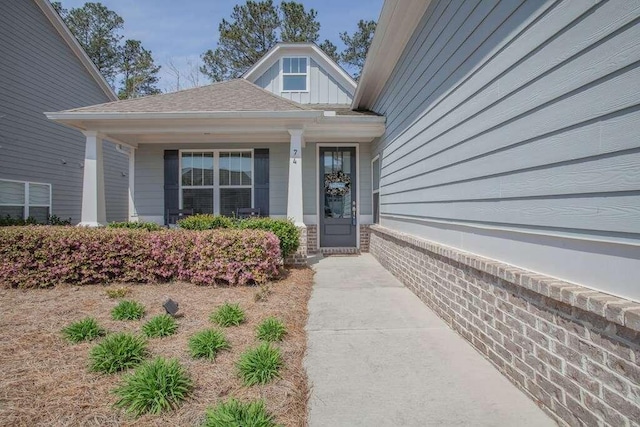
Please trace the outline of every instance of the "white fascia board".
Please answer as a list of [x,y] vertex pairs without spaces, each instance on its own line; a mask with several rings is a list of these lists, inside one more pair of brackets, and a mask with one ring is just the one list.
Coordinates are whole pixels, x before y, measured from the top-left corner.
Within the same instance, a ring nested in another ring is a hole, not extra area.
[[81,62],[90,74],[109,98],[110,100],[115,101],[119,99],[111,87],[81,46],[74,35],[70,31],[59,15],[55,10],[48,0],[34,0],[37,6],[41,9],[44,14]]
[[319,110],[298,110],[296,111],[230,111],[208,112],[187,111],[179,112],[157,112],[153,113],[137,112],[45,112],[46,117],[51,120],[58,121],[99,120],[145,120],[192,119],[290,119],[318,118],[323,116],[323,111]]
[[360,109],[371,109],[374,103],[384,87],[386,82],[391,75],[407,44],[421,20],[432,0],[385,0],[371,45],[350,107],[355,110]]

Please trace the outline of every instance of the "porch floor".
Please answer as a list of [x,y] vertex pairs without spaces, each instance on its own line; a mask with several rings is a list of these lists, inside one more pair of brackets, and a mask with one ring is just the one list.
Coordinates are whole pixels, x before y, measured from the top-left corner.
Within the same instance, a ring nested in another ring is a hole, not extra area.
[[537,405],[513,385],[463,339],[452,330],[369,254],[351,257],[315,257],[312,263],[316,271],[314,289],[309,305],[308,348],[305,363],[311,386],[309,426],[442,426],[459,425],[500,426],[546,426],[555,424]]

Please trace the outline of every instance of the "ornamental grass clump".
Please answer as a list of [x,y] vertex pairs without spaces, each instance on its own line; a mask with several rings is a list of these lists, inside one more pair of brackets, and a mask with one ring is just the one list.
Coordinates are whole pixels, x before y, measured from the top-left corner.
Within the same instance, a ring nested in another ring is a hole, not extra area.
[[245,319],[245,315],[244,311],[240,308],[239,304],[234,304],[226,303],[219,307],[215,312],[211,314],[210,319],[212,322],[217,324],[223,327],[235,326],[239,326]]
[[136,320],[140,319],[144,316],[145,312],[145,308],[142,304],[135,301],[129,300],[123,300],[112,310],[111,315],[114,320]]
[[202,427],[227,427],[231,426],[254,427],[276,427],[274,420],[273,415],[268,412],[263,401],[253,401],[244,403],[232,398],[228,400],[220,403],[215,407],[207,409],[205,421]]
[[280,350],[269,343],[264,343],[256,347],[248,350],[242,354],[237,364],[240,375],[246,385],[265,384],[279,376],[279,371],[282,366],[282,356]]
[[88,317],[86,318],[71,324],[62,330],[64,336],[72,343],[78,343],[84,341],[90,341],[102,336],[107,332],[102,328],[94,318]]
[[178,326],[176,320],[171,316],[167,314],[162,314],[152,318],[143,325],[142,328],[143,333],[149,338],[164,337],[172,335],[177,331]]
[[206,358],[212,360],[214,360],[217,354],[222,350],[229,349],[230,345],[222,332],[214,329],[207,329],[194,334],[189,340],[188,344],[191,356],[195,358]]
[[119,398],[115,405],[124,408],[126,412],[139,416],[146,413],[157,414],[167,410],[176,409],[182,401],[188,397],[193,387],[193,383],[186,370],[176,359],[167,359],[160,357],[144,363],[123,379],[123,384],[113,391]]
[[282,341],[287,332],[284,324],[278,319],[273,317],[269,317],[262,322],[257,328],[257,338],[262,341],[271,342]]
[[115,333],[106,337],[101,342],[91,349],[89,356],[91,370],[109,374],[128,369],[137,365],[143,361],[147,355],[147,350],[146,341],[142,337],[126,333]]
[[130,294],[131,290],[130,288],[126,287],[118,287],[114,288],[106,289],[105,293],[109,298],[114,299],[123,298],[129,294]]

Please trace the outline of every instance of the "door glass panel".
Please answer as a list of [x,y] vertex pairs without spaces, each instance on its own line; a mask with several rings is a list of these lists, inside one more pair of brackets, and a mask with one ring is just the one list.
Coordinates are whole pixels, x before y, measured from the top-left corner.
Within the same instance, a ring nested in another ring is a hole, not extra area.
[[351,193],[351,161],[349,152],[335,151],[331,152],[327,150],[324,154],[324,218],[352,218]]

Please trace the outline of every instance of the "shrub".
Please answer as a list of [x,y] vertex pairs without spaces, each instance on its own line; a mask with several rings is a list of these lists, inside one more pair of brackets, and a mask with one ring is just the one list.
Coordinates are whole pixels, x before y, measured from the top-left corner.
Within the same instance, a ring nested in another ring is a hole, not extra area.
[[137,365],[143,361],[147,354],[146,341],[141,337],[127,333],[117,333],[108,336],[93,348],[91,349],[89,357],[91,370],[106,373],[113,373],[130,368]]
[[62,331],[65,337],[71,342],[76,343],[83,341],[90,341],[99,337],[105,335],[105,331],[94,318],[89,317],[71,324]]
[[105,292],[108,297],[112,299],[122,298],[128,295],[131,291],[131,289],[127,287],[118,287],[114,288],[108,289]]
[[242,229],[258,229],[273,232],[279,239],[282,257],[285,258],[291,254],[295,253],[299,246],[300,232],[293,222],[289,220],[269,218],[248,218],[238,222],[238,227]]
[[255,427],[275,427],[276,425],[271,414],[267,411],[263,401],[255,401],[243,403],[232,398],[224,402],[222,402],[216,406],[207,410],[206,417],[203,427],[227,427],[232,426]]
[[129,300],[122,300],[111,312],[112,318],[115,320],[137,320],[143,317],[145,312],[145,308],[142,304],[135,301]]
[[163,227],[153,222],[130,222],[124,221],[126,222],[113,222],[108,224],[108,228],[117,228],[136,229],[140,229],[148,231],[158,231],[163,229]]
[[66,226],[71,225],[71,218],[64,220],[57,216],[53,215],[48,216],[47,221],[43,223],[39,223],[34,217],[28,217],[27,219],[19,218],[14,218],[9,215],[0,218],[0,227],[5,226],[19,226],[34,225],[39,224],[43,225]]
[[226,303],[219,307],[215,312],[211,314],[210,319],[213,322],[219,325],[224,327],[233,326],[239,326],[245,319],[245,315],[244,311],[240,308],[239,304],[234,304]]
[[146,362],[137,368],[123,379],[123,384],[113,391],[119,398],[115,406],[126,408],[126,412],[131,413],[137,416],[147,413],[157,414],[163,411],[176,408],[189,394],[192,389],[193,384],[185,368],[175,359],[167,359],[160,357],[150,361]]
[[246,385],[263,384],[267,383],[279,375],[279,370],[282,365],[282,358],[280,350],[268,343],[263,343],[257,347],[250,349],[243,353],[237,365],[240,375]]
[[144,324],[142,328],[143,332],[146,336],[151,338],[160,337],[164,337],[172,335],[175,333],[178,327],[177,323],[173,317],[167,314],[162,314],[154,317]]
[[223,216],[217,216],[209,214],[196,214],[177,221],[180,228],[190,230],[207,230],[223,228],[234,228],[234,220],[231,218]]
[[260,340],[270,342],[281,341],[286,334],[286,328],[284,324],[279,320],[273,317],[269,317],[262,322],[257,328],[257,338]]
[[132,229],[27,226],[23,227],[0,227],[0,282],[2,286],[26,288],[54,286],[58,284],[82,285],[114,282],[147,283],[181,280],[203,285],[220,284],[241,285],[249,283],[263,283],[278,274],[278,267],[281,260],[278,238],[271,233],[258,230],[213,230],[209,231],[165,230],[154,232]]
[[213,360],[219,351],[229,349],[230,346],[226,338],[222,332],[214,329],[207,329],[194,334],[189,340],[189,347],[192,357],[197,358],[205,358]]

